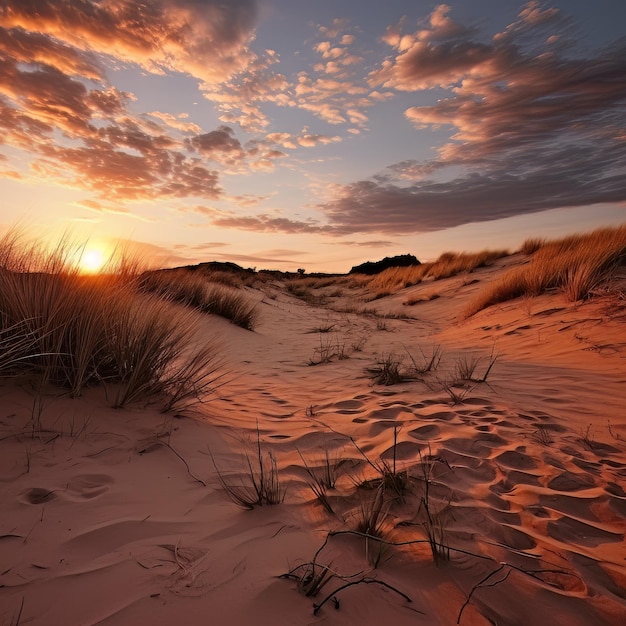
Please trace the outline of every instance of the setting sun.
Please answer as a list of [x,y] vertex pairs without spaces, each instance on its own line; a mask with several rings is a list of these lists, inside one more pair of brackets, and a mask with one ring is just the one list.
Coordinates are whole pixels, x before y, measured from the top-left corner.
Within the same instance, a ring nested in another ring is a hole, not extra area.
[[79,262],[80,268],[84,273],[96,273],[100,271],[107,260],[104,253],[101,249],[93,248],[90,249],[86,249],[82,255]]

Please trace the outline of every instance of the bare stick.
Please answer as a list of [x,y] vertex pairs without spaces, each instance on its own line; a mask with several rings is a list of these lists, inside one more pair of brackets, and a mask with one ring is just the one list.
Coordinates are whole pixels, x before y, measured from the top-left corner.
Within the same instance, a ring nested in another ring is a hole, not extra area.
[[207,486],[206,482],[199,478],[191,472],[189,465],[183,457],[168,443],[157,438],[158,443],[167,447],[183,462],[190,477],[201,484],[205,487]]
[[410,597],[393,586],[383,581],[370,578],[364,578],[356,581],[348,582],[336,589],[318,604],[314,605],[314,609],[313,614],[316,615],[325,603],[334,597],[339,592],[351,586],[362,584],[378,584],[397,593],[404,598],[407,602],[411,603],[412,601]]

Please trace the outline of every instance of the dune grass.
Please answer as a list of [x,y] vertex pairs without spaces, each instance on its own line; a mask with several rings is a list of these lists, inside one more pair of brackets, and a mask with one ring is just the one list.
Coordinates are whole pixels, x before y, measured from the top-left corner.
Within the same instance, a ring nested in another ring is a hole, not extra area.
[[276,505],[282,503],[287,492],[281,485],[279,473],[275,456],[271,451],[267,451],[262,447],[259,427],[257,422],[256,439],[253,450],[245,453],[245,468],[244,475],[238,478],[227,476],[220,470],[212,454],[213,463],[217,473],[218,479],[226,494],[235,504],[247,510],[251,510],[258,506]]
[[523,254],[529,255],[533,254],[538,250],[545,245],[546,241],[544,238],[532,237],[525,240],[522,245],[519,251]]
[[376,293],[394,293],[404,288],[418,284],[429,277],[435,280],[446,278],[465,272],[470,272],[480,267],[488,266],[498,259],[509,255],[508,250],[485,250],[475,253],[457,253],[447,252],[442,254],[436,261],[415,266],[390,268],[373,277],[368,286],[370,290]]
[[211,391],[221,378],[219,355],[214,342],[194,350],[191,343],[194,326],[193,312],[140,292],[137,287],[137,274],[130,263],[123,259],[100,275],[81,275],[76,262],[76,246],[65,238],[50,252],[37,243],[30,243],[14,232],[9,232],[0,242],[0,344],[4,349],[0,370],[4,377],[34,380],[36,389],[48,384],[63,388],[72,396],[78,396],[88,386],[102,383],[116,387],[112,403],[118,407],[139,400],[159,400],[166,410],[182,410]]
[[193,272],[183,269],[149,271],[142,275],[139,283],[142,290],[196,309],[202,312],[218,315],[247,330],[253,330],[256,319],[256,304],[252,302],[241,292],[222,283],[218,284],[211,282],[213,274],[207,275]]
[[464,313],[465,317],[469,317],[481,310],[495,304],[523,296],[536,296],[552,289],[560,291],[571,301],[586,299],[615,273],[616,269],[626,263],[626,225],[614,228],[602,228],[586,234],[569,236],[562,239],[546,242],[535,250],[531,259],[526,265],[510,270],[483,289],[474,300],[470,302]]

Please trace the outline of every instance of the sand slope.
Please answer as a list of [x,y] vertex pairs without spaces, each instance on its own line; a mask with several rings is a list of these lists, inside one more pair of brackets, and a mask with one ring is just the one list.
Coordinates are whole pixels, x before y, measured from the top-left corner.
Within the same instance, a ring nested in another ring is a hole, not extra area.
[[[383,319],[308,305],[287,294],[279,283],[250,293],[259,300],[260,323],[253,334],[215,318],[203,318],[197,340],[219,333],[229,364],[229,380],[195,418],[166,416],[151,408],[111,410],[103,389],[94,389],[78,400],[46,395],[35,432],[32,419],[40,414],[28,391],[7,387],[0,389],[0,624],[373,624],[383,620],[399,624],[454,624],[474,585],[501,567],[486,583],[505,582],[475,590],[462,613],[461,624],[621,624],[626,618],[626,417],[623,401],[626,378],[625,308],[602,298],[575,306],[555,294],[493,307],[466,321],[457,315],[480,284],[457,277],[415,287],[370,304],[383,313],[405,313],[416,319]],[[425,470],[432,512],[441,521],[452,560],[435,567],[427,543],[386,548],[376,569],[368,561],[364,538],[348,535],[333,536],[316,559],[340,575],[380,580],[411,597],[410,604],[394,590],[375,583],[354,585],[338,594],[339,610],[329,601],[315,617],[312,605],[342,583],[337,577],[314,599],[298,593],[296,582],[277,577],[312,558],[330,531],[353,529],[362,507],[375,498],[376,465],[382,459],[406,472],[407,495],[385,503],[384,528],[390,543],[423,541]],[[226,476],[245,476],[245,450],[252,451],[258,427],[263,447],[275,455],[287,493],[284,504],[247,511],[236,507],[224,494],[210,454]],[[391,353],[407,364],[431,353],[437,345],[443,354],[438,369],[418,379],[391,386],[375,385],[366,370]],[[309,490],[302,456],[311,468],[323,466],[326,453],[338,467],[337,487],[327,493],[334,515],[328,513]],[[475,377],[482,375],[492,353],[499,356],[486,381],[452,387],[457,403],[445,387],[461,358],[482,357]],[[440,298],[408,307],[405,298],[437,288]],[[517,260],[513,257],[474,274],[480,282]],[[330,303],[345,307],[348,296]],[[310,365],[332,354],[329,362]]]

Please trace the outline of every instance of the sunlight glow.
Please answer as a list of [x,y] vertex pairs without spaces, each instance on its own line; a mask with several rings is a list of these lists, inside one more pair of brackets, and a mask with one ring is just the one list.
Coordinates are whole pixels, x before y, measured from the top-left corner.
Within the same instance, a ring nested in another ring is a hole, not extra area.
[[79,264],[81,271],[85,273],[98,273],[107,261],[104,251],[98,248],[89,248],[85,250],[80,259]]

